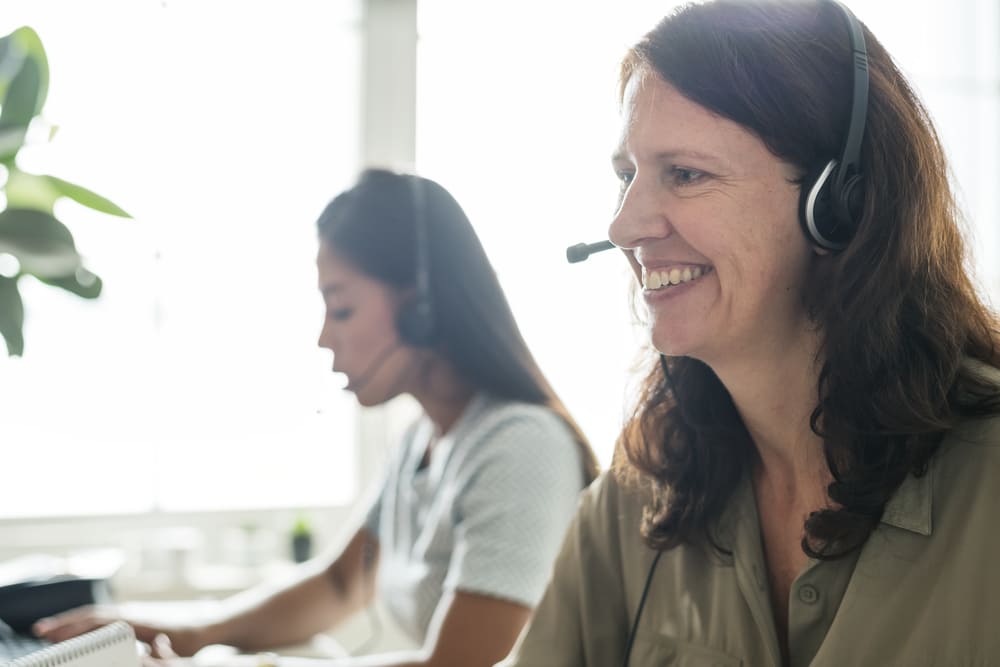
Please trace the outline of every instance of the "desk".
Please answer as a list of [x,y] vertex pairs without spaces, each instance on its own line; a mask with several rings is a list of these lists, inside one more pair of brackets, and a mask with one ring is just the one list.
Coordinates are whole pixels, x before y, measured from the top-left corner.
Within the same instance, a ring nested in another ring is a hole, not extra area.
[[[313,642],[276,649],[273,653],[280,662],[278,667],[320,667],[328,665],[328,661],[333,658],[348,657],[332,639],[328,638],[334,644],[330,645],[324,642]],[[267,653],[249,654],[240,654],[231,647],[217,645],[205,647],[189,660],[191,667],[265,667],[273,664]]]

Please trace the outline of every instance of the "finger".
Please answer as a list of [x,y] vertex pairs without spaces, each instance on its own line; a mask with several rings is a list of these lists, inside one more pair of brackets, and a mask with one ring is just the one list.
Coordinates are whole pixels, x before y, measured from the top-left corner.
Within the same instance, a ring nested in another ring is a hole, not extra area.
[[91,605],[87,605],[39,619],[33,625],[33,631],[40,635],[49,632],[66,624],[77,622],[85,618],[97,616],[96,609]]
[[90,631],[107,624],[105,620],[88,617],[51,626],[42,625],[41,632],[35,632],[38,636],[53,642],[59,642],[79,635]]
[[153,656],[165,659],[172,659],[178,657],[172,648],[170,640],[168,635],[164,633],[158,633],[154,638],[151,647]]
[[59,641],[105,625],[117,619],[119,615],[116,608],[110,605],[88,605],[79,607],[51,616],[40,619],[33,624],[32,629],[37,636]]
[[164,629],[158,626],[154,626],[130,621],[137,639],[147,643],[152,644],[156,636],[164,632]]

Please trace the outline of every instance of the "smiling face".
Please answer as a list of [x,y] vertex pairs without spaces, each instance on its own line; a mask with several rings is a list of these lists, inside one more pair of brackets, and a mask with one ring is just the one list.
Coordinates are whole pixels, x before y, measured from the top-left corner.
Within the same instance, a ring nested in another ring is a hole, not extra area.
[[396,319],[400,298],[397,291],[359,271],[353,264],[341,257],[325,242],[321,242],[317,258],[318,284],[325,303],[325,315],[318,345],[335,353],[333,371],[343,373],[349,378],[346,390],[354,392],[359,402],[365,406],[378,405],[409,389],[416,366],[416,351],[401,341],[396,326]]
[[760,139],[741,126],[690,101],[648,69],[640,68],[628,81],[623,99],[621,142],[612,161],[622,183],[620,206],[608,233],[614,243],[623,248],[644,289],[654,347],[666,355],[695,357],[714,367],[741,355],[763,360],[796,344],[812,330],[800,294],[812,252],[798,224],[797,209],[799,190],[795,168],[772,155]]

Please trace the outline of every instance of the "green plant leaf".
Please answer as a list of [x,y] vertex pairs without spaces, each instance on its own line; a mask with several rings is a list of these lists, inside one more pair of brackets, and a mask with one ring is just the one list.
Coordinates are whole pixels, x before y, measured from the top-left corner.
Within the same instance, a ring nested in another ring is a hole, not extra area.
[[60,196],[66,196],[83,205],[94,210],[116,216],[128,218],[132,216],[109,200],[83,187],[53,176],[43,176]]
[[[23,129],[17,128],[10,128],[6,129],[0,129],[0,162],[4,161],[1,156],[11,156],[15,155],[23,145],[25,137],[25,133]],[[11,159],[6,162],[12,163]]]
[[38,91],[33,115],[38,115],[42,110],[46,101],[49,84],[49,66],[46,52],[40,37],[34,29],[28,26],[23,26],[11,33],[11,39],[27,57],[37,64],[39,80]]
[[43,283],[61,288],[83,298],[94,299],[100,296],[103,287],[103,283],[100,277],[81,266],[71,275],[58,278],[39,278]]
[[17,279],[0,276],[0,332],[6,344],[8,356],[22,356],[24,344],[23,333],[23,326],[24,314],[23,303],[17,285]]
[[13,165],[9,171],[7,183],[5,187],[8,206],[12,208],[32,209],[52,213],[54,204],[61,195],[52,184],[47,176],[40,176],[22,171]]
[[40,76],[38,64],[32,58],[25,58],[20,70],[11,81],[8,87],[0,109],[0,132],[18,132],[20,137],[16,150],[8,150],[0,154],[0,162],[11,163],[22,145],[29,125],[36,114],[36,109],[40,87]]
[[41,278],[60,278],[72,275],[81,267],[81,259],[76,249],[71,232],[51,214],[42,211],[11,208],[0,212],[0,252],[6,252],[15,256],[21,264],[21,270]]
[[16,48],[13,44],[11,35],[6,35],[0,38],[0,101],[4,98],[10,81],[19,70],[25,55],[21,50]]

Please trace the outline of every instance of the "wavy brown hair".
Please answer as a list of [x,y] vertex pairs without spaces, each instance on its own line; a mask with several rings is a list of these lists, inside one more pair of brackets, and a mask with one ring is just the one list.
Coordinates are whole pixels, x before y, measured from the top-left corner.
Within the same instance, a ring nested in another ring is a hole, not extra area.
[[[997,318],[981,301],[967,271],[965,249],[943,150],[926,110],[879,41],[865,28],[871,86],[861,160],[865,191],[857,232],[844,251],[815,256],[803,291],[804,305],[821,334],[821,365],[811,427],[821,438],[833,481],[826,490],[835,508],[816,511],[806,520],[803,550],[813,558],[836,558],[860,546],[880,520],[886,504],[908,474],[923,475],[945,433],[961,419],[1000,413],[998,389],[969,359],[1000,367]],[[839,154],[851,109],[852,58],[846,21],[830,1],[732,0],[684,6],[662,21],[627,53],[621,69],[622,90],[631,76],[656,74],[693,102],[752,131],[777,156],[807,173]],[[651,487],[642,533],[651,547],[664,550],[705,537],[721,551],[709,527],[754,459],[754,445],[724,386],[708,366],[692,358],[658,358],[649,366],[633,413],[617,442],[616,469],[619,475]]]

